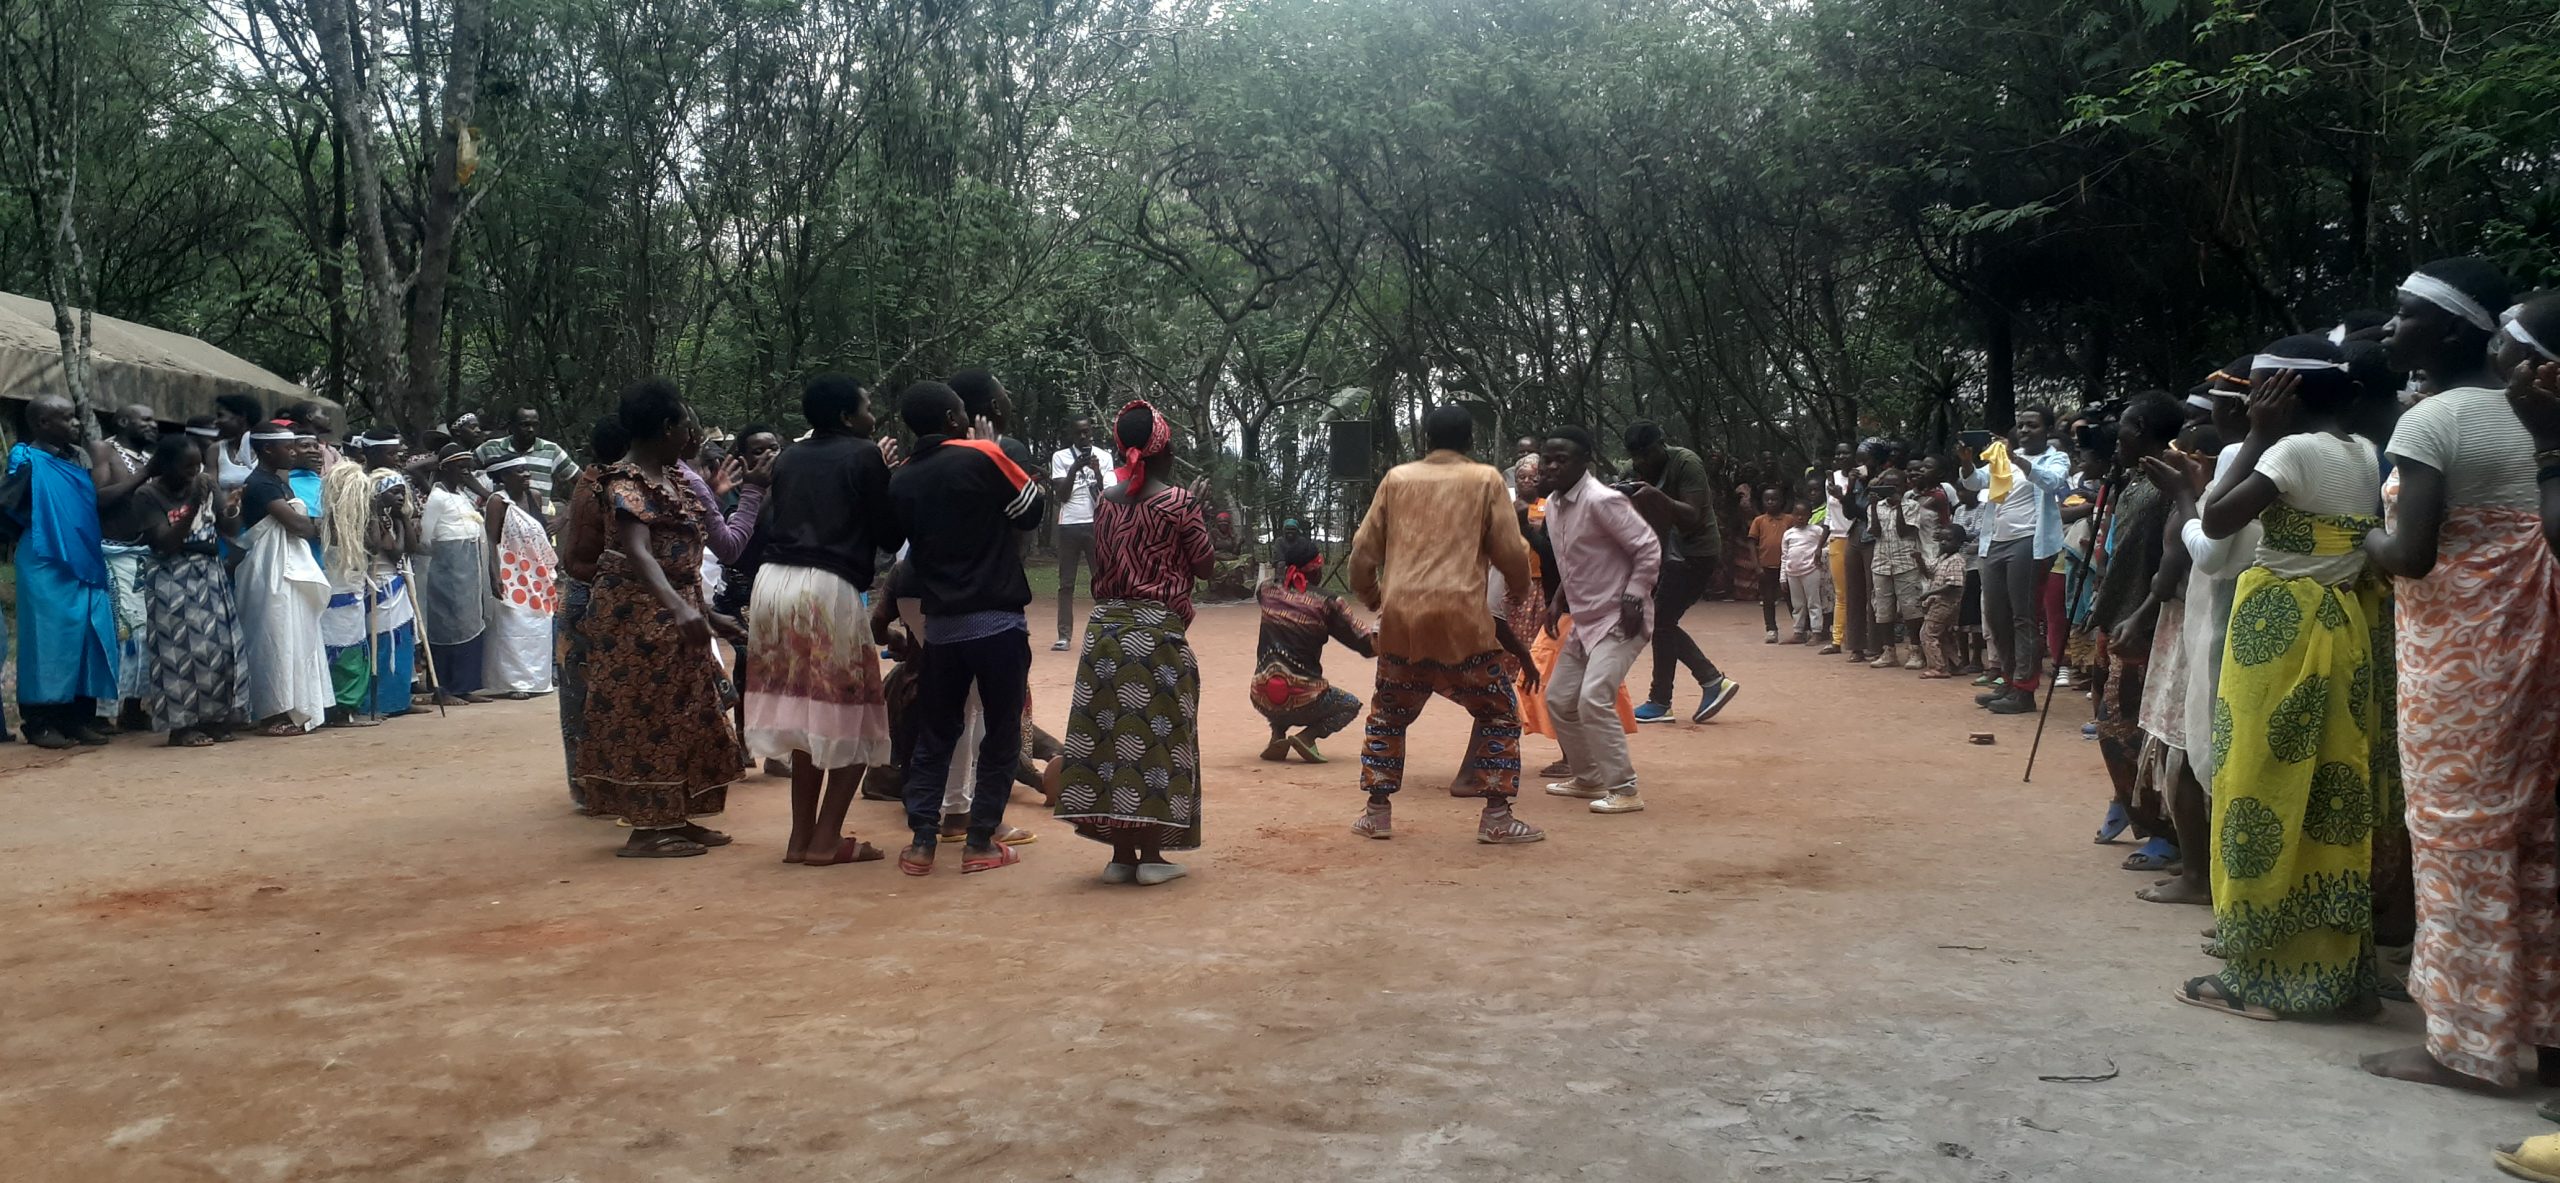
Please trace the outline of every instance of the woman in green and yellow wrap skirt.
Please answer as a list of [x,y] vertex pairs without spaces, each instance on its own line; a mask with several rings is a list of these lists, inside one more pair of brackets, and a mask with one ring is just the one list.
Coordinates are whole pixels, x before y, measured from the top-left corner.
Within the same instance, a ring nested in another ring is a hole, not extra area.
[[2250,401],[2251,428],[2241,457],[2208,498],[2202,514],[2207,535],[2226,538],[2254,519],[2265,531],[2255,563],[2238,582],[2212,721],[2215,768],[2213,892],[2226,969],[2185,983],[2177,992],[2180,1002],[2255,1019],[2370,1013],[2378,1003],[2372,954],[2374,837],[2386,809],[2375,753],[2388,750],[2393,723],[2385,694],[2394,677],[2380,585],[2360,549],[2365,534],[2379,527],[2379,463],[2372,443],[2341,428],[2336,415],[2354,395],[2341,352],[2322,336],[2280,340],[2255,360]]

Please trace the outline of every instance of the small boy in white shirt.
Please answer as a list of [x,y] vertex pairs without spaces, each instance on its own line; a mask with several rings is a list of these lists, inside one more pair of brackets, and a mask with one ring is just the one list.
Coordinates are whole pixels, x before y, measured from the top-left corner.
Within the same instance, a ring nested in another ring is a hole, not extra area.
[[1810,635],[1828,635],[1828,610],[1833,598],[1827,583],[1826,549],[1828,536],[1824,527],[1805,522],[1803,501],[1791,502],[1788,513],[1798,523],[1784,532],[1782,543],[1782,568],[1791,602],[1794,632],[1785,644],[1806,644]]

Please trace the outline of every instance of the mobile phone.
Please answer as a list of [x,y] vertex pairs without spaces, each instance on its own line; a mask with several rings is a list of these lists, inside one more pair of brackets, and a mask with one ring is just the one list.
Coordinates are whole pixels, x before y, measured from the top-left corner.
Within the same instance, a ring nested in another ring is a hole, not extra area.
[[1984,430],[1970,430],[1959,433],[1959,439],[1968,448],[1978,453],[1992,441],[1992,433]]

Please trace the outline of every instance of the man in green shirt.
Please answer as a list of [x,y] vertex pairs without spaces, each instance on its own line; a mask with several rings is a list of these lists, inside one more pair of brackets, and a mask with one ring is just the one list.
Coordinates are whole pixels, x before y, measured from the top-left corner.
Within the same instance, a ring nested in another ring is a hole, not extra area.
[[517,409],[508,435],[487,440],[478,446],[475,453],[484,467],[514,456],[531,456],[536,461],[530,474],[534,491],[541,497],[545,516],[557,513],[562,496],[575,481],[580,469],[562,446],[541,436],[541,417],[537,408],[526,406]]
[[1715,492],[1702,459],[1691,449],[1668,445],[1663,428],[1649,421],[1639,421],[1626,428],[1623,438],[1637,480],[1624,490],[1659,535],[1663,552],[1661,575],[1655,589],[1652,681],[1647,701],[1634,712],[1639,723],[1673,722],[1672,698],[1677,667],[1686,666],[1702,686],[1702,698],[1690,721],[1703,724],[1723,709],[1739,691],[1740,684],[1724,675],[1680,624],[1683,614],[1700,599],[1715,575],[1723,551],[1713,503]]

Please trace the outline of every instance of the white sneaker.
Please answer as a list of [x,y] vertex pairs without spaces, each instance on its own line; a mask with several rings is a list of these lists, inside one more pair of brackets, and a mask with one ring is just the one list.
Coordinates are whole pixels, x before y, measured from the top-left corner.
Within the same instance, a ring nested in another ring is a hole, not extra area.
[[1071,647],[1071,643],[1069,639],[1061,637],[1052,645],[1051,650],[1054,652],[1064,652],[1069,651]]
[[1601,799],[1593,800],[1589,807],[1592,813],[1615,814],[1639,812],[1645,808],[1644,802],[1633,789],[1622,789],[1610,792]]
[[1142,863],[1136,868],[1135,881],[1141,886],[1155,886],[1181,878],[1187,874],[1187,870],[1183,865],[1170,863]]
[[1138,878],[1138,866],[1114,861],[1107,864],[1101,877],[1102,883],[1117,885],[1135,883]]
[[1608,790],[1573,779],[1565,781],[1549,783],[1544,790],[1550,795],[1587,800],[1597,800],[1608,796]]

